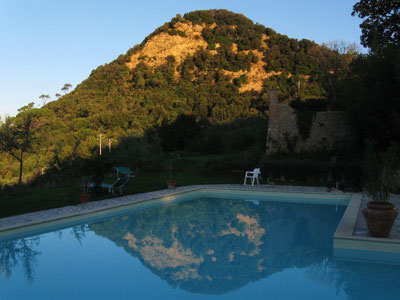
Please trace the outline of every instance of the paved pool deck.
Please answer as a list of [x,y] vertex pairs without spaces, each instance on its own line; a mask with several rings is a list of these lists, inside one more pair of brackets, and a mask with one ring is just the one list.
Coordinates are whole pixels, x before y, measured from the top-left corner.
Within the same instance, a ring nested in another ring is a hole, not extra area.
[[[331,195],[342,195],[346,194],[352,196],[349,205],[341,222],[339,225],[334,237],[334,247],[342,249],[358,249],[395,252],[400,254],[400,217],[396,219],[395,224],[389,237],[387,238],[372,238],[368,236],[368,231],[361,213],[361,210],[369,200],[367,196],[361,193],[344,193],[341,191],[333,191],[329,192],[323,187],[286,186],[270,185],[255,186],[234,184],[225,184],[223,185],[201,185],[180,187],[173,189],[168,189],[157,191],[123,196],[110,199],[95,201],[84,204],[75,205],[24,214],[0,219],[0,234],[2,235],[10,231],[23,229],[24,227],[72,218],[94,213],[100,213],[112,209],[119,208],[137,203],[144,203],[147,201],[175,195],[205,189],[221,189],[242,191],[277,192],[312,193]],[[392,195],[391,201],[396,205],[398,210],[400,207],[400,195]]]

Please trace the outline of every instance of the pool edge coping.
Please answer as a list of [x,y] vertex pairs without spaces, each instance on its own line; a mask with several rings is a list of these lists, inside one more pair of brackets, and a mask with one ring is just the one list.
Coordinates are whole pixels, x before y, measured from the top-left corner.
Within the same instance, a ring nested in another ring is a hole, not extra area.
[[[170,190],[166,189],[164,190],[155,191],[123,196],[109,199],[105,199],[83,204],[72,205],[55,208],[18,215],[2,218],[0,218],[0,233],[20,229],[26,227],[58,221],[75,217],[79,217],[95,213],[98,213],[112,209],[132,205],[165,197],[201,190],[204,187],[196,186],[187,186],[177,191],[178,188]],[[15,220],[15,223],[6,225],[1,224]]]
[[214,189],[223,190],[232,190],[250,192],[267,192],[296,193],[300,192],[309,194],[342,195],[349,195],[344,193],[328,193],[322,188],[312,187],[290,186],[263,185],[255,186],[236,184],[216,184],[212,185],[195,185],[179,187],[172,189],[167,189],[141,193],[108,199],[100,200],[83,204],[71,205],[62,207],[27,213],[10,217],[0,218],[0,233],[55,221],[97,213],[111,209],[122,207],[144,202],[161,198],[193,192],[201,190],[210,190]]
[[362,193],[327,192],[325,188],[319,187],[288,186],[266,185],[257,186],[225,184],[215,184],[213,185],[193,185],[136,194],[119,197],[81,204],[68,206],[23,214],[15,216],[0,218],[0,233],[4,233],[8,231],[21,229],[25,227],[38,225],[75,217],[98,213],[108,210],[141,203],[157,199],[203,190],[232,190],[250,192],[269,192],[292,193],[300,193],[330,195],[351,195],[348,206],[339,224],[333,237],[334,248],[375,250],[380,251],[386,251],[381,248],[391,244],[390,251],[400,252],[400,240],[396,239],[382,238],[377,238],[362,236],[355,236],[354,232],[361,204]]
[[[354,233],[362,202],[362,193],[354,193],[333,237],[333,245],[334,251],[338,252],[346,253],[342,258],[344,259],[351,255],[352,250],[353,251],[382,252],[389,253],[400,253],[400,239],[390,238],[378,238],[367,236],[360,236],[354,235]],[[337,256],[342,256],[341,254]]]

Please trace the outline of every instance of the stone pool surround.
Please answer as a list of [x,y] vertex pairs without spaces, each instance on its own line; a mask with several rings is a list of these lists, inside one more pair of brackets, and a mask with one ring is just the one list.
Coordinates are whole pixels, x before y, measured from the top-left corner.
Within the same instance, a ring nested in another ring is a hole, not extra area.
[[[352,195],[351,199],[343,217],[334,235],[334,249],[339,250],[337,255],[345,259],[351,259],[354,251],[366,251],[383,252],[391,254],[396,254],[400,253],[400,220],[397,220],[391,235],[389,238],[374,238],[370,237],[366,234],[367,230],[360,214],[360,210],[367,201],[367,197],[361,193],[344,193],[340,191],[327,192],[326,188],[322,187],[280,186],[272,185],[250,186],[223,184],[225,185],[200,185],[180,187],[176,188],[125,196],[70,206],[29,213],[0,219],[0,237],[11,233],[24,231],[28,227],[37,227],[56,222],[61,222],[71,219],[79,219],[91,214],[101,214],[113,209],[122,209],[127,206],[138,203],[145,203],[148,201],[175,195],[209,189],[214,190],[240,191],[277,192],[337,195]],[[395,203],[400,202],[400,195],[394,195]]]

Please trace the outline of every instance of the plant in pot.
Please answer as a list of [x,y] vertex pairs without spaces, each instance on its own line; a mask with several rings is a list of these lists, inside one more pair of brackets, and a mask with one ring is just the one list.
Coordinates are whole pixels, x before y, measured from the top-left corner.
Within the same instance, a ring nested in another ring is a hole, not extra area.
[[166,170],[169,174],[169,178],[166,182],[167,187],[170,188],[176,188],[176,180],[172,179],[172,177],[173,165],[171,161],[170,161],[166,163],[165,168]]
[[389,202],[390,193],[394,185],[394,181],[397,168],[396,167],[396,158],[397,146],[392,145],[384,152],[374,152],[373,144],[369,143],[367,146],[367,153],[364,168],[364,190],[370,195],[372,199],[362,211],[367,225],[370,237],[388,237],[398,214],[393,204]]

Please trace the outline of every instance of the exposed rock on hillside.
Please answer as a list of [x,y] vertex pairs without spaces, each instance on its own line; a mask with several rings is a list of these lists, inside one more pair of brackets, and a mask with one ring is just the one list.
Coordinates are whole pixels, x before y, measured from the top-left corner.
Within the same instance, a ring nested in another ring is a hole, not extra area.
[[201,35],[202,30],[207,25],[194,25],[190,22],[182,22],[175,23],[173,31],[178,32],[172,36],[170,32],[163,32],[150,38],[145,44],[143,48],[131,56],[127,65],[130,69],[134,69],[142,60],[151,67],[156,67],[166,63],[166,57],[171,55],[175,57],[177,64],[179,64],[189,55],[193,55],[198,50],[202,48],[207,48],[208,44]]

